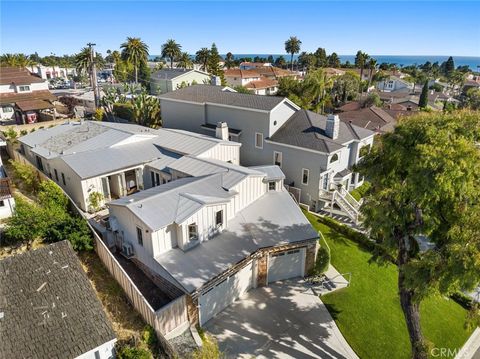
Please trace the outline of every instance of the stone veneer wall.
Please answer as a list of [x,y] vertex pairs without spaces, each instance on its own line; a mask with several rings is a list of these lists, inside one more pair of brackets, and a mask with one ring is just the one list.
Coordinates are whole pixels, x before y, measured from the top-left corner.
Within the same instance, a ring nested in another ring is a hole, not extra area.
[[193,299],[190,295],[187,295],[186,298],[187,307],[187,311],[189,322],[193,325],[197,325],[199,322],[198,300],[197,298]]

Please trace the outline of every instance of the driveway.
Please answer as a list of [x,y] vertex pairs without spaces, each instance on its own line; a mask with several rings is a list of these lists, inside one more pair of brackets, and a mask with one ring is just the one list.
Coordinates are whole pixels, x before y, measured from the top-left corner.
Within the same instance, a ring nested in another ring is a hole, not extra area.
[[220,349],[230,358],[346,358],[350,359],[358,358],[341,334],[328,311],[319,298],[308,289],[299,281],[288,281],[273,284],[267,287],[250,290],[244,297],[236,302],[207,323],[204,328],[218,340]]

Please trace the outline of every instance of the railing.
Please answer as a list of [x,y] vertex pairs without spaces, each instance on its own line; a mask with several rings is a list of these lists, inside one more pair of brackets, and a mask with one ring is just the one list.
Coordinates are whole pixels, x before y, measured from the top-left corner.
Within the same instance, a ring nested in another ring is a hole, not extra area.
[[340,193],[358,212],[359,210],[361,205],[360,204],[344,187],[340,187],[339,190]]

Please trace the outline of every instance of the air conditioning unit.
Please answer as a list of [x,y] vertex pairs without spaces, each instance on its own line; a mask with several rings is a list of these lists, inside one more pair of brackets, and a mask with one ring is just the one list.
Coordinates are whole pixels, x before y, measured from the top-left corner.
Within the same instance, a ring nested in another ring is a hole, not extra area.
[[133,257],[134,253],[132,244],[127,242],[126,242],[122,244],[122,249],[121,253],[124,257],[129,258]]

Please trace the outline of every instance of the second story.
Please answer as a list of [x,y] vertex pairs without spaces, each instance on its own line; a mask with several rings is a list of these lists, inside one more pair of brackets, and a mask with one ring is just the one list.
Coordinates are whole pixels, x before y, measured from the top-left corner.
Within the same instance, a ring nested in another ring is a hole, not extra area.
[[233,69],[225,69],[224,74],[225,78],[228,85],[233,87],[238,86],[245,86],[253,81],[257,81],[261,79],[261,75],[255,70]]
[[31,93],[37,91],[48,90],[48,82],[40,77],[32,74],[28,70],[24,68],[2,67],[0,69],[0,95],[9,94],[20,94]]
[[210,75],[206,72],[198,70],[192,69],[176,68],[172,69],[168,68],[164,68],[153,72],[150,81],[150,92],[154,95],[158,95],[177,90],[183,87],[190,86],[196,84],[210,83]]

